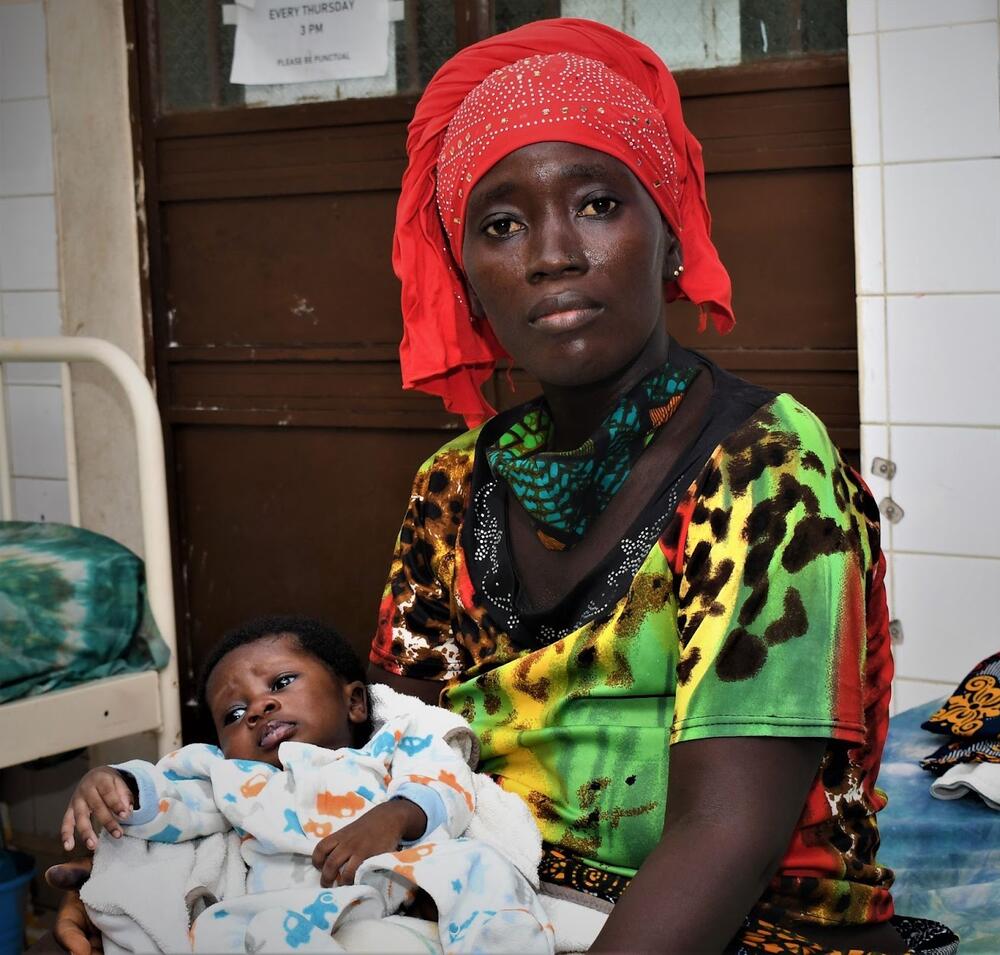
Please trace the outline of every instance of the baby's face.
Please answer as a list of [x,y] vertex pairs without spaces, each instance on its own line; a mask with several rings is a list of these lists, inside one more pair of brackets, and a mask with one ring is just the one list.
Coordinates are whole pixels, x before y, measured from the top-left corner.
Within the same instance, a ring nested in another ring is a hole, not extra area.
[[262,761],[279,767],[278,747],[281,742],[293,740],[329,748],[349,747],[353,741],[353,725],[367,720],[367,703],[364,686],[359,682],[347,684],[332,673],[324,663],[300,647],[297,638],[290,633],[262,639],[233,650],[221,659],[208,678],[206,696],[221,748],[227,758]]

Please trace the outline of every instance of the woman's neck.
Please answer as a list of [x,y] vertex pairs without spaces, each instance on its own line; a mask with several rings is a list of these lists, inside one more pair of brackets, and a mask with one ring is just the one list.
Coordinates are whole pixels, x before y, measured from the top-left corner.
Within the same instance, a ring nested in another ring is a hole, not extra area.
[[542,388],[552,416],[553,428],[550,446],[547,450],[558,451],[571,450],[580,446],[593,434],[622,397],[644,378],[656,369],[666,364],[670,340],[664,325],[660,326],[633,361],[614,375],[591,384],[576,386],[559,386],[542,383]]

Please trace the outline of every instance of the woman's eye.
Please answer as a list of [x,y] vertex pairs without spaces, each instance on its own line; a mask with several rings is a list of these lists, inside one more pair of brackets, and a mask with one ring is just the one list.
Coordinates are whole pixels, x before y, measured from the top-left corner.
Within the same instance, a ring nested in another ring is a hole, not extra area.
[[586,217],[600,217],[605,216],[614,211],[619,205],[618,201],[608,197],[601,197],[589,201],[581,210],[579,215]]
[[283,674],[275,679],[272,684],[272,691],[282,690],[296,680],[296,674]]
[[487,235],[494,237],[506,237],[522,230],[524,226],[510,218],[495,219],[485,226],[484,231]]
[[223,718],[223,725],[229,725],[241,719],[245,712],[245,707],[236,707],[226,712]]

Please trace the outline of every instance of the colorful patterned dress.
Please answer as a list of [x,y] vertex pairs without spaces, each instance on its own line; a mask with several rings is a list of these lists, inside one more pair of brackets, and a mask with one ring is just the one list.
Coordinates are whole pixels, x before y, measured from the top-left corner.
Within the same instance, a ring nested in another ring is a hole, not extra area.
[[760,390],[672,344],[670,364],[697,363],[713,377],[713,393],[704,427],[651,494],[639,516],[590,575],[553,609],[533,612],[517,583],[509,548],[504,485],[491,472],[484,452],[525,415],[525,408],[508,411],[446,445],[419,469],[392,564],[370,659],[391,673],[443,682],[442,703],[466,717],[482,741],[482,769],[526,800],[548,846],[541,877],[615,901],[660,838],[671,744],[687,740],[736,736],[825,738],[828,746],[783,861],[755,912],[773,922],[789,917],[831,926],[886,921],[892,914],[891,871],[877,863],[877,814],[886,798],[874,785],[886,732],[892,668],[877,507],[862,480],[843,460],[818,419],[791,397]]

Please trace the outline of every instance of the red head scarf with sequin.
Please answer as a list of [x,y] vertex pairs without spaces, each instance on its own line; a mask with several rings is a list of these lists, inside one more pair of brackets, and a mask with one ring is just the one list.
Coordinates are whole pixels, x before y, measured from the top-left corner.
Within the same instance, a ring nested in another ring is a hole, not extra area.
[[605,25],[586,20],[562,19],[536,22],[484,40],[459,52],[434,75],[417,106],[407,140],[408,161],[397,211],[393,253],[393,268],[402,282],[403,337],[400,355],[404,386],[441,396],[448,410],[462,414],[472,426],[494,413],[479,388],[505,353],[487,322],[472,320],[460,269],[465,207],[471,190],[486,171],[517,148],[544,141],[570,142],[607,153],[625,164],[646,188],[683,247],[684,272],[664,286],[667,301],[682,297],[700,305],[702,328],[709,314],[720,333],[733,327],[730,280],[711,241],[701,148],[684,124],[677,87],[663,61],[646,45]]

